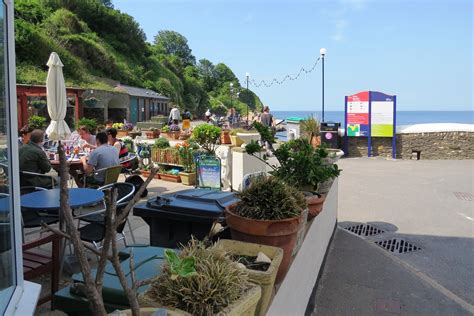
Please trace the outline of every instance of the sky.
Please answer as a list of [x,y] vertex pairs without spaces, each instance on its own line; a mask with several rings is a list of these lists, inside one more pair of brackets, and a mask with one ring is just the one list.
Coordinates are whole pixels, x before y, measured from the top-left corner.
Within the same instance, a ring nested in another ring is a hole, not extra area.
[[[134,17],[145,32],[148,41],[152,42],[159,30],[174,30],[185,36],[196,60],[206,58],[215,64],[222,62],[229,66],[245,88],[245,73],[258,83],[262,80],[283,79],[286,75],[295,76],[301,68],[310,69],[320,55],[320,47],[327,50],[324,61],[325,111],[344,111],[344,96],[368,90],[397,95],[397,110],[468,110],[472,112],[474,95],[473,80],[473,21],[474,9],[472,0],[371,0],[340,0],[328,1],[282,0],[216,0],[212,1],[172,0],[112,0],[115,8]],[[322,105],[322,63],[319,62],[312,73],[300,75],[299,79],[270,87],[249,86],[270,109],[285,111],[296,110],[319,111]]]

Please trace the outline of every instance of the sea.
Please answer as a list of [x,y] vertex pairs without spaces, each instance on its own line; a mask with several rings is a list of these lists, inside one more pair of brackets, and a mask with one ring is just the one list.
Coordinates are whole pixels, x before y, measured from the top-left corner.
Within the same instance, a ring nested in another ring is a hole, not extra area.
[[[396,116],[396,125],[405,125],[431,123],[451,123],[474,124],[474,111],[397,111]],[[322,115],[321,111],[272,111],[272,113],[276,119],[283,120],[292,117],[297,117],[304,118],[313,115],[321,121],[322,121]],[[342,127],[344,124],[344,111],[325,111],[324,120],[326,122],[340,122]]]

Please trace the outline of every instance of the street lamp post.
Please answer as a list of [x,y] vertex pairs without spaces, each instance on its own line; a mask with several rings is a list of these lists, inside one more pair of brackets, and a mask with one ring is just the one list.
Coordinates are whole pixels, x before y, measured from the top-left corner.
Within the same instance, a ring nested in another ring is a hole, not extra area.
[[247,111],[246,122],[247,128],[249,125],[248,119],[249,117],[249,100],[250,96],[249,91],[249,74],[247,71],[246,76],[246,81],[247,97]]
[[230,94],[231,108],[233,107],[232,101],[233,97],[233,84],[232,82],[228,85],[230,85]]
[[324,86],[324,60],[326,52],[326,50],[325,48],[321,48],[320,50],[320,54],[322,59],[322,122],[324,122]]

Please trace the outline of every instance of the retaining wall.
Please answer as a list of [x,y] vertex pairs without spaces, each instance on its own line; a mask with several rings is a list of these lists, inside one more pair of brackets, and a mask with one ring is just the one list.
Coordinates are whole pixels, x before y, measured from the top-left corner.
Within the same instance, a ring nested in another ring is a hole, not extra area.
[[[397,159],[417,159],[416,154],[418,150],[420,159],[474,159],[474,132],[466,132],[455,131],[451,132],[433,132],[415,133],[397,134]],[[386,138],[372,137],[372,156],[376,156],[392,158],[392,138]],[[368,152],[367,143],[367,137],[349,137],[349,157],[367,157]]]

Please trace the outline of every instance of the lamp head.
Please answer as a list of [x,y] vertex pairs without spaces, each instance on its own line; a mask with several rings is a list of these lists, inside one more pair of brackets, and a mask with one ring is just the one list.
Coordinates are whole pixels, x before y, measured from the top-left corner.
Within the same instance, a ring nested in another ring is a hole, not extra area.
[[231,88],[233,87],[233,83],[232,82],[229,84]]
[[246,76],[247,78],[251,75],[247,72],[245,76]]
[[320,51],[321,56],[325,56],[326,52],[326,49],[325,48],[321,48]]

